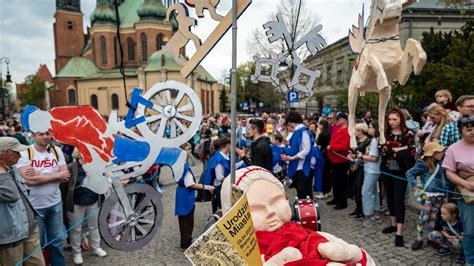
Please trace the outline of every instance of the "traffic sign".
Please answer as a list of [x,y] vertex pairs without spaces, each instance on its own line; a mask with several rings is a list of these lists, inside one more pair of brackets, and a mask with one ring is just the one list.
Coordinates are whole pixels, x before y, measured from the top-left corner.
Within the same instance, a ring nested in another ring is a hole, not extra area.
[[291,92],[288,92],[288,102],[291,103],[295,103],[299,102],[299,97],[298,92],[293,91],[289,91]]

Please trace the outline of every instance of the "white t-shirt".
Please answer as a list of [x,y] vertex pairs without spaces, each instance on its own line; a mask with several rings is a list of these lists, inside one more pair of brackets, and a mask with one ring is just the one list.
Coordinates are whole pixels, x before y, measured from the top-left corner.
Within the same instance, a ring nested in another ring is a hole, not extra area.
[[[21,157],[16,166],[18,168],[29,166],[33,167],[36,173],[42,175],[51,175],[59,172],[59,167],[66,164],[63,153],[59,148],[55,148],[58,155],[58,160],[53,152],[46,151],[41,153],[35,149],[34,144],[32,147],[34,154],[31,162],[29,159],[28,150],[21,152]],[[29,199],[32,205],[36,209],[41,209],[50,207],[55,205],[61,201],[61,193],[59,187],[59,182],[54,182],[52,183],[48,183],[41,185],[28,187],[29,191]]]
[[371,162],[365,161],[364,164],[364,172],[366,173],[377,174],[381,174],[380,169],[381,157],[380,159],[378,148],[378,139],[376,138],[371,139],[370,148],[368,155],[378,157],[377,161],[375,162]]

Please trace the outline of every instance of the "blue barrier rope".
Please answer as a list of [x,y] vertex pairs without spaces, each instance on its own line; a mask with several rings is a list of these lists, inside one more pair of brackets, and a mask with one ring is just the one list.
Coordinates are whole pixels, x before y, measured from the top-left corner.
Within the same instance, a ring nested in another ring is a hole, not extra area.
[[39,253],[43,251],[42,250],[55,241],[67,234],[68,232],[84,222],[86,220],[95,215],[99,212],[100,208],[97,208],[97,209],[90,213],[75,224],[66,230],[63,231],[57,236],[52,240],[47,243],[43,246],[36,250],[28,256],[16,264],[16,266],[20,266],[29,259]]
[[[83,218],[78,222],[66,230],[65,230],[55,238],[47,243],[31,254],[16,264],[16,266],[20,266],[29,259],[33,256],[40,252],[49,245],[55,241],[59,238],[64,236],[67,233],[97,213],[101,209],[99,208]],[[405,178],[401,177],[379,170],[380,169],[370,168],[376,171],[380,171],[381,173],[391,177],[406,181],[409,183],[413,184],[417,183],[409,180]],[[357,164],[357,165],[365,167],[364,164],[357,161],[350,160],[345,156],[334,151],[329,151],[334,154],[350,162]],[[447,190],[442,188],[434,187],[430,187],[440,191],[457,195],[469,197],[471,195],[466,195],[458,192]],[[136,180],[133,184],[144,182],[154,178],[153,176],[147,179]],[[320,152],[323,153],[328,150],[324,150]]]
[[[375,171],[380,171],[380,173],[391,177],[406,181],[411,184],[416,184],[416,180],[415,182],[411,181],[406,178],[400,177],[384,171],[377,169],[368,167],[371,169]],[[437,187],[429,187],[443,192],[444,192],[462,196],[465,197],[473,197],[470,195],[463,194],[458,192],[445,189]],[[348,161],[359,165],[365,167],[364,164],[357,161],[354,161],[350,160],[345,156],[333,151],[329,151],[336,155],[347,160]]]

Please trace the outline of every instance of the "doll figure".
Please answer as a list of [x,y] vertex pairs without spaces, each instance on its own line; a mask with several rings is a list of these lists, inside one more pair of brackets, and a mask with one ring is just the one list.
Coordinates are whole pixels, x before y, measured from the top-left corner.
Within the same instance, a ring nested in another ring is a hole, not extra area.
[[[294,222],[291,222],[292,212],[282,184],[272,173],[260,167],[251,166],[236,171],[236,182],[235,186],[247,193],[247,197],[261,255],[265,265],[340,265],[375,265],[373,259],[362,249],[354,245],[349,244],[342,240],[328,233],[311,231]],[[226,178],[223,182],[221,196],[223,211],[225,212],[231,207],[230,184],[230,178]]]

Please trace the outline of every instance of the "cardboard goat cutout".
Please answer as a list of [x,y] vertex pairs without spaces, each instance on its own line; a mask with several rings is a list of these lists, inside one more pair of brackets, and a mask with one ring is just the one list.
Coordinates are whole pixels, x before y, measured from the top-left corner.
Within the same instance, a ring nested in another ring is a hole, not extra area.
[[153,237],[162,220],[163,212],[161,194],[148,185],[136,185],[123,187],[119,181],[145,174],[154,164],[169,165],[177,182],[184,173],[187,153],[179,147],[191,138],[198,130],[202,116],[202,106],[196,93],[186,85],[173,81],[167,81],[153,86],[141,96],[141,89],[135,88],[132,94],[129,110],[125,120],[119,121],[116,110],[112,112],[107,123],[99,113],[91,106],[71,106],[57,107],[45,112],[33,106],[27,106],[22,114],[21,120],[25,129],[34,132],[49,132],[57,141],[76,147],[83,156],[83,168],[88,173],[82,185],[99,194],[105,194],[111,187],[113,191],[102,206],[99,216],[99,226],[102,237],[112,248],[128,251],[139,249],[148,243]]
[[[385,113],[391,94],[391,83],[396,79],[401,85],[405,85],[412,72],[416,75],[420,74],[427,60],[427,56],[419,41],[410,38],[406,41],[405,50],[401,48],[399,33],[399,25],[401,14],[402,5],[400,1],[378,0],[372,0],[371,7],[371,12],[366,27],[363,26],[364,21],[363,14],[359,16],[358,23],[358,27],[354,26],[349,31],[349,43],[352,50],[358,56],[355,64],[353,70],[348,91],[349,123],[349,132],[351,136],[351,147],[356,147],[355,132],[355,119],[356,107],[359,93],[370,92],[375,92],[379,93],[378,120],[380,132],[384,132],[384,123]],[[381,133],[380,143],[385,143],[385,137]]]
[[[316,79],[320,77],[320,71],[312,71],[304,67],[301,60],[296,52],[301,46],[305,45],[307,50],[313,55],[326,46],[327,44],[324,38],[318,33],[323,29],[322,25],[318,25],[299,40],[293,40],[293,39],[280,12],[276,17],[276,21],[270,21],[263,25],[269,42],[272,43],[279,40],[283,40],[288,50],[280,52],[275,59],[265,58],[258,54],[254,55],[253,59],[255,60],[256,64],[255,74],[251,76],[251,81],[256,84],[258,81],[265,82],[271,82],[274,87],[279,85],[278,73],[280,65],[291,55],[293,63],[297,68],[288,86],[290,90],[296,90],[305,93],[309,98],[313,93],[313,86]],[[270,75],[266,75],[261,72],[263,67],[270,67]],[[301,81],[306,77],[306,82]]]

